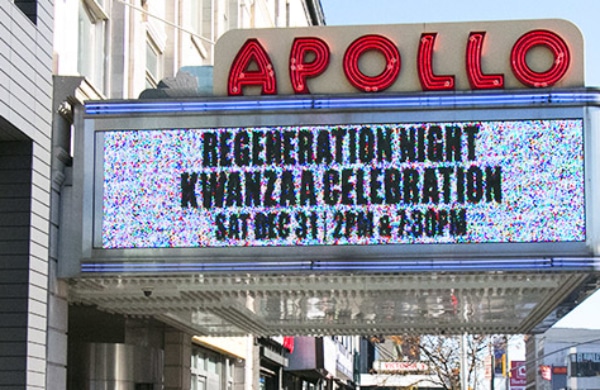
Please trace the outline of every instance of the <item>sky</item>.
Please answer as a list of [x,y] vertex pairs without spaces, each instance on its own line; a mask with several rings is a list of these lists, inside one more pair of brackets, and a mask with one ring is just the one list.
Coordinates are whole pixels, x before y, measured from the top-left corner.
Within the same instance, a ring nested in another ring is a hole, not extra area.
[[558,18],[567,20],[579,27],[584,38],[585,77],[586,86],[600,87],[600,0],[594,0],[478,0],[346,0],[321,0],[327,25],[387,24],[447,22],[458,22],[527,19],[539,19]]
[[[558,18],[570,21],[580,29],[584,38],[585,86],[600,87],[600,0],[479,0],[321,0],[327,25],[401,24],[407,23],[460,22],[479,21]],[[553,326],[555,327],[600,329],[600,291],[586,300]]]

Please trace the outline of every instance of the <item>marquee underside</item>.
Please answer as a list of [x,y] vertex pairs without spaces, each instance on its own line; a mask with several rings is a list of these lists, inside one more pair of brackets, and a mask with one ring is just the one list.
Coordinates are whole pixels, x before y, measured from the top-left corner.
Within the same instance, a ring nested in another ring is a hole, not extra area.
[[294,335],[322,336],[327,335],[378,335],[401,334],[511,333],[515,334],[543,332],[580,303],[598,287],[598,274],[586,272],[498,272],[468,272],[352,274],[348,273],[326,274],[298,274],[294,275],[262,274],[212,275],[203,274],[137,275],[101,275],[73,280],[70,292],[70,303],[92,305],[103,311],[137,317],[152,317],[196,335],[217,336],[232,336],[250,334],[259,336]]

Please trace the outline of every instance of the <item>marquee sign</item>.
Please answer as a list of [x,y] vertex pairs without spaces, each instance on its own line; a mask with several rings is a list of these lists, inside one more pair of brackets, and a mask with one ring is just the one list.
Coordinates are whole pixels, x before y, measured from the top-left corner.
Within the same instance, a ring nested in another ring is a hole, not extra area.
[[234,96],[254,94],[273,95],[355,93],[490,90],[583,86],[583,44],[581,34],[575,26],[561,19],[493,22],[330,27],[310,28],[235,30],[226,33],[217,43],[215,51],[214,94]]
[[[547,267],[547,261],[586,258],[598,251],[594,203],[586,197],[595,193],[589,142],[595,142],[585,108],[589,94],[565,89],[583,86],[582,37],[575,26],[559,19],[531,21],[245,30],[227,32],[215,49],[214,88],[218,96],[190,101],[89,102],[81,116],[83,131],[77,133],[74,196],[81,229],[71,232],[82,240],[81,253],[71,253],[91,270],[123,269],[143,263],[150,269],[221,269],[276,270],[361,268],[372,270],[377,260],[385,268],[428,269]],[[492,267],[489,259],[501,259]]]
[[464,244],[582,242],[586,240],[583,141],[583,121],[579,119],[548,119],[544,120],[507,120],[333,123],[329,124],[120,130],[97,133],[102,153],[97,156],[102,175],[101,221],[99,246],[106,249],[125,248],[295,247],[372,245],[381,244]]

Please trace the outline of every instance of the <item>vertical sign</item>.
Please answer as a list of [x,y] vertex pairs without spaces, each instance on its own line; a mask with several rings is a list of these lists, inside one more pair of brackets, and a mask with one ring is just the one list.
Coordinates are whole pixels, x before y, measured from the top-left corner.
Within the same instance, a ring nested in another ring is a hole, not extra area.
[[493,377],[492,373],[493,361],[492,355],[487,355],[484,360],[484,368],[485,372],[484,373],[484,378],[487,380],[491,380]]
[[501,336],[503,337],[498,337],[494,338],[493,342],[494,364],[494,376],[499,377],[504,376],[505,372],[506,354],[507,344],[507,340],[505,336]]
[[510,366],[511,373],[510,378],[510,390],[524,390],[527,382],[526,379],[526,361],[511,361]]

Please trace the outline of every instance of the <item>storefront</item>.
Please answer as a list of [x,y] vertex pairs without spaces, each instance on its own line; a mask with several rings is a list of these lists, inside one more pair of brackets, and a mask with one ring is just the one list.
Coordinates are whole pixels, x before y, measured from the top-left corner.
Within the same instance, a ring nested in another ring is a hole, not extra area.
[[354,389],[353,366],[353,355],[351,351],[358,351],[358,337],[351,336],[324,337],[294,337],[294,350],[289,357],[289,365],[285,371],[285,385],[288,390],[302,390],[309,389],[313,390]]

